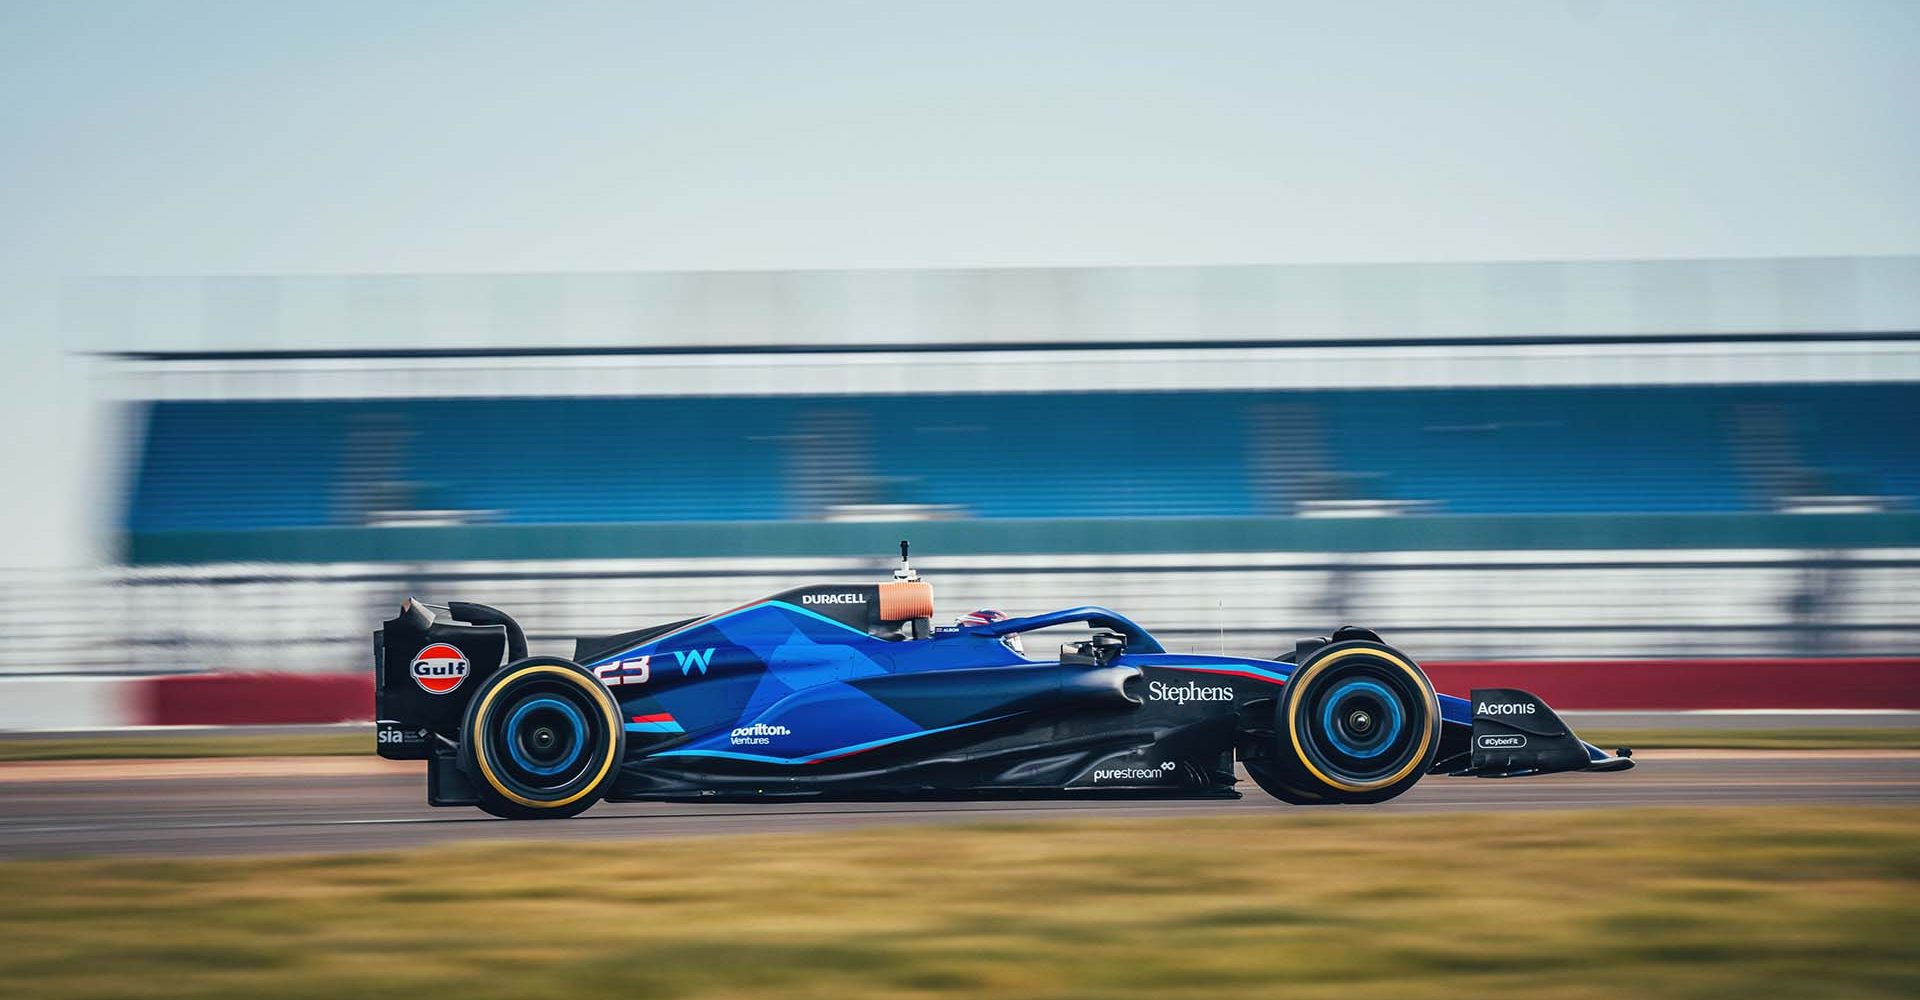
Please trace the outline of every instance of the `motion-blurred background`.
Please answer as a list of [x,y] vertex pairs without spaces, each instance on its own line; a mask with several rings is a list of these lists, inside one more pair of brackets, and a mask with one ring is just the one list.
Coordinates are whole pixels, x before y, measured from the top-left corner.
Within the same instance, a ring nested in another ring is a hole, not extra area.
[[[1840,662],[1920,656],[1920,145],[1912,6],[1494,4],[1443,13],[1420,7],[9,8],[1,59],[15,127],[1,175],[15,223],[7,237],[9,549],[18,568],[0,576],[0,671],[14,675],[5,727],[350,718],[367,701],[368,632],[407,595],[483,601],[510,610],[551,651],[603,633],[731,606],[806,579],[869,579],[910,539],[947,615],[993,606],[1019,614],[1090,602],[1118,607],[1181,648],[1264,655],[1347,621],[1376,627],[1426,660],[1497,666],[1508,677],[1560,669],[1542,693],[1566,707],[1789,707],[1777,661],[1829,664],[1841,691],[1826,708],[1914,707],[1909,672],[1859,680]],[[299,672],[319,679],[299,719],[284,698],[128,695],[102,678]],[[1758,694],[1636,702],[1608,678],[1753,663]]]

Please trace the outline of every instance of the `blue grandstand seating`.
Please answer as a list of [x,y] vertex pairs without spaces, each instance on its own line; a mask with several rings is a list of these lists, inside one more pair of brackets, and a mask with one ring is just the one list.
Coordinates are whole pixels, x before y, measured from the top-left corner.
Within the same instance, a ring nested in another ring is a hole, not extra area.
[[[1438,513],[1721,512],[1767,509],[1771,501],[1755,462],[1782,464],[1811,492],[1920,496],[1920,393],[1906,385],[1744,387],[1034,394],[834,398],[592,398],[163,402],[148,405],[126,524],[134,532],[357,524],[376,509],[448,509],[506,523],[772,520],[816,515],[823,495],[847,501],[952,505],[970,516],[991,518],[1221,516],[1284,512],[1300,499],[1338,497],[1410,501]],[[1757,449],[1734,414],[1743,406],[1778,415],[1783,432]],[[1259,414],[1277,405],[1312,418],[1284,442],[1262,430]]]
[[1381,493],[1396,499],[1439,501],[1441,511],[1463,513],[1733,511],[1748,505],[1718,392],[1649,391],[1638,388],[1472,392],[1421,390],[1335,394],[1324,403],[1329,447],[1347,467],[1381,473]]

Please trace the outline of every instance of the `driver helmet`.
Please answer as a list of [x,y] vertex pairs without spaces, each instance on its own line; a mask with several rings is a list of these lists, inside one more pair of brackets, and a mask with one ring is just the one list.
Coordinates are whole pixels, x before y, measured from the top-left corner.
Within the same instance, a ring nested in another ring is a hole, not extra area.
[[[979,609],[960,616],[955,622],[956,627],[982,626],[1009,619],[1010,615],[995,609]],[[1012,633],[1001,637],[1002,642],[1017,654],[1024,657],[1024,648],[1018,633]]]

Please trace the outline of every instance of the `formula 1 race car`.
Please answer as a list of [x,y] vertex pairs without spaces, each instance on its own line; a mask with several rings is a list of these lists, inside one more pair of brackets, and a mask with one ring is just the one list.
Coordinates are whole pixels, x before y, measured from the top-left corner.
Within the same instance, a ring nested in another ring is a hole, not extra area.
[[[900,568],[889,583],[806,585],[708,616],[577,641],[572,659],[529,655],[523,631],[507,614],[481,604],[408,601],[375,635],[377,748],[383,758],[427,761],[429,803],[472,806],[508,818],[566,817],[601,800],[1081,796],[1236,797],[1234,760],[1271,796],[1295,804],[1372,803],[1399,796],[1427,773],[1499,777],[1630,768],[1630,750],[1611,755],[1576,738],[1546,704],[1522,690],[1475,690],[1470,701],[1437,694],[1418,664],[1367,629],[1348,627],[1303,641],[1274,660],[1170,653],[1145,629],[1105,607],[1079,607],[1022,618],[982,616],[953,627],[933,628],[932,588],[912,571],[903,542]],[[1019,651],[1018,634],[1080,623],[1093,631],[1063,645],[1057,658],[1029,659]]]

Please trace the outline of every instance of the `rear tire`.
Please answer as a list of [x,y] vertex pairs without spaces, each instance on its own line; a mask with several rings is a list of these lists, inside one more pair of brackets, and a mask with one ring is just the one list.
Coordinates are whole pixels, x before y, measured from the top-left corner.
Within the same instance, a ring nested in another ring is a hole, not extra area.
[[508,819],[565,818],[580,814],[599,800],[616,780],[626,745],[619,705],[603,684],[582,666],[558,657],[530,657],[514,662],[490,676],[472,696],[465,715],[459,760],[479,790],[479,807],[489,814]]
[[1413,786],[1432,766],[1440,747],[1441,719],[1437,695],[1430,681],[1410,657],[1383,643],[1358,640],[1327,645],[1313,651],[1293,672],[1276,704],[1274,756],[1247,764],[1250,775],[1261,788],[1280,800],[1296,804],[1374,803],[1394,798]]

